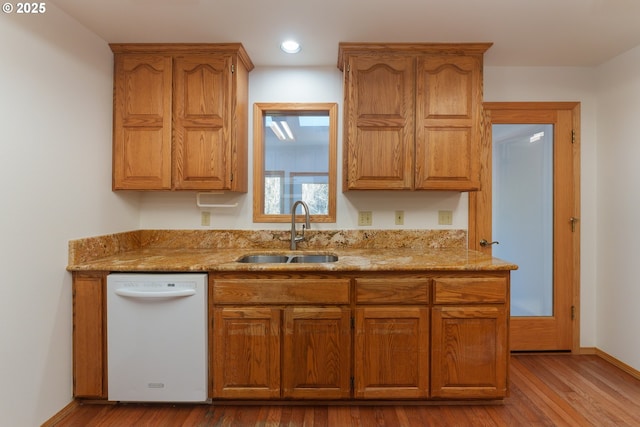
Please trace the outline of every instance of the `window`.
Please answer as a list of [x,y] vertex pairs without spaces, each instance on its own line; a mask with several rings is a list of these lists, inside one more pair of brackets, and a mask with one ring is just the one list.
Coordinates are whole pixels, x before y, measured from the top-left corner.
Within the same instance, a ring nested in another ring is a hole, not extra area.
[[294,103],[272,104],[255,103],[254,108],[254,201],[253,212],[254,222],[289,222],[291,217],[291,207],[296,200],[304,200],[310,208],[311,222],[336,222],[336,198],[337,116],[337,103]]

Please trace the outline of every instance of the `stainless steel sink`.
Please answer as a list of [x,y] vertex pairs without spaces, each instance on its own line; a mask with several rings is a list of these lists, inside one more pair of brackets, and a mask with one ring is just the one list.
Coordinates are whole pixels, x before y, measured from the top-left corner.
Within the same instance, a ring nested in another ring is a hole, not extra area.
[[290,259],[289,263],[324,263],[335,262],[339,259],[337,255],[322,255],[315,254],[311,255],[300,255],[294,256]]
[[237,260],[238,262],[245,263],[287,263],[290,257],[286,255],[276,255],[260,254],[255,255],[246,255]]
[[302,254],[298,255],[274,254],[252,254],[243,256],[237,260],[237,262],[246,263],[322,263],[335,262],[339,259],[337,255],[329,254]]

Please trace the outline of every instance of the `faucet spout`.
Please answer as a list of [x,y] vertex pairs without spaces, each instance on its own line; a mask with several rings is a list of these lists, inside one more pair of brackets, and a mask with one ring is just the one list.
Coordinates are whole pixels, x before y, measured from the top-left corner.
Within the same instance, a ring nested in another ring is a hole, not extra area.
[[[304,240],[304,234],[305,228],[310,230],[310,219],[309,208],[307,204],[301,200],[297,200],[293,205],[291,211],[291,235],[290,250],[297,250],[297,243]],[[296,210],[298,205],[302,205],[304,211],[305,217],[305,223],[302,228],[302,232],[300,236],[298,236],[296,231],[295,224]]]

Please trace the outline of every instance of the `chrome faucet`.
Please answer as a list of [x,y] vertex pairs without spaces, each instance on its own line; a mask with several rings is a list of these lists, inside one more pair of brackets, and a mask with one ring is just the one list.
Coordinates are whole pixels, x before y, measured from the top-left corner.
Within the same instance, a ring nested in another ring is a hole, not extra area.
[[[304,234],[305,228],[310,230],[310,222],[309,207],[304,201],[298,200],[293,205],[291,211],[291,237],[290,250],[297,250],[297,243],[304,240]],[[295,222],[296,210],[298,205],[302,205],[304,210],[305,216],[305,223],[302,227],[302,234],[298,237],[295,226]]]

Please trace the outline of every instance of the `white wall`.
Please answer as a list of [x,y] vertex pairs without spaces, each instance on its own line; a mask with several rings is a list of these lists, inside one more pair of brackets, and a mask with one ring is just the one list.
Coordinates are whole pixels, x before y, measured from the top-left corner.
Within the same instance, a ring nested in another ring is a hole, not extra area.
[[0,425],[22,427],[39,425],[69,403],[72,397],[71,276],[65,269],[67,262],[67,242],[71,239],[138,228],[138,195],[113,195],[110,190],[111,169],[112,56],[107,44],[47,2],[47,12],[42,16],[9,14],[0,15],[0,143],[1,150],[0,183],[0,257],[3,291],[0,301]]
[[[253,223],[252,216],[253,179],[252,134],[253,103],[292,102],[338,102],[339,127],[338,132],[338,165],[342,165],[342,73],[334,66],[313,68],[256,68],[250,74],[249,104],[250,108],[249,147],[249,192],[242,195],[227,194],[208,198],[213,203],[238,204],[237,208],[229,209],[217,208],[212,210],[211,227],[201,227],[200,210],[196,205],[195,193],[180,194],[170,193],[150,193],[142,195],[141,228],[209,229],[284,229],[291,225],[284,224]],[[367,228],[384,229],[436,229],[440,228],[467,229],[468,195],[455,192],[342,192],[342,167],[338,166],[337,222],[329,224],[312,224],[312,228],[325,230],[366,228],[357,226],[357,211],[373,211],[373,225]],[[453,210],[453,224],[449,226],[438,226],[438,210]],[[404,226],[395,226],[393,213],[397,210],[405,210]]]
[[597,193],[598,216],[597,245],[598,256],[597,293],[597,340],[599,348],[635,368],[640,370],[640,340],[637,335],[637,328],[640,323],[640,284],[637,267],[640,251],[639,225],[640,211],[640,193],[637,185],[640,180],[640,56],[640,46],[598,67],[598,170]]

